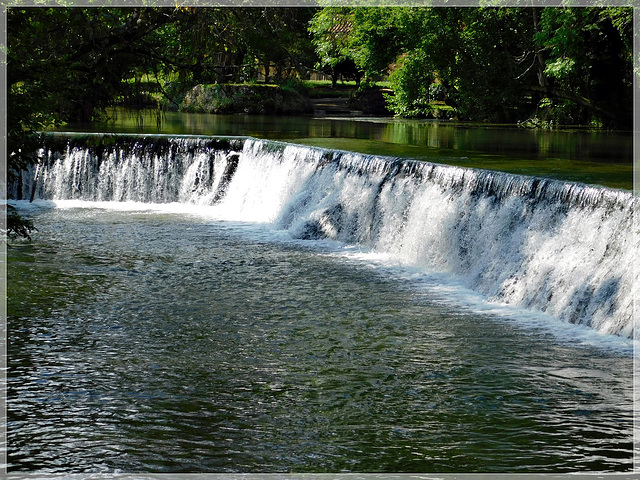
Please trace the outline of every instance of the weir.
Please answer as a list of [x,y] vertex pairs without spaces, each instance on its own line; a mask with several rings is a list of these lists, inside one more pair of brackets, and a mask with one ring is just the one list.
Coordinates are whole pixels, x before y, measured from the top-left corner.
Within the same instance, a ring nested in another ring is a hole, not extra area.
[[240,137],[152,136],[101,134],[53,134],[44,136],[39,166],[26,173],[9,190],[11,198],[156,203],[176,202],[208,206],[219,219],[269,223],[299,239],[331,239],[362,246],[389,256],[395,263],[453,275],[463,284],[491,301],[546,313],[566,322],[586,325],[604,334],[633,337],[633,300],[638,279],[634,267],[638,236],[632,220],[637,204],[631,192],[546,179],[327,149]]

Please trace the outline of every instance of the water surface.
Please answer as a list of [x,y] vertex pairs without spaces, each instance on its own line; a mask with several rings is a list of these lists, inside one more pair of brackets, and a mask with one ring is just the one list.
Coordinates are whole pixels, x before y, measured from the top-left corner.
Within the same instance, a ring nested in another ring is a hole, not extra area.
[[533,175],[631,190],[633,186],[633,150],[632,135],[627,132],[590,131],[582,129],[546,130],[520,128],[510,125],[492,125],[445,121],[436,121],[365,117],[289,117],[238,115],[220,115],[148,111],[129,111],[118,109],[111,112],[110,121],[79,125],[65,125],[64,130],[83,131],[253,136],[259,138],[284,140],[302,144],[371,154],[413,158],[439,163]]
[[177,207],[121,206],[76,203],[74,208],[53,208],[49,202],[30,210],[39,228],[33,243],[13,245],[9,250],[9,463],[12,471],[77,472],[101,471],[194,472],[525,472],[628,471],[632,465],[632,358],[627,350],[583,342],[579,336],[556,337],[551,331],[480,311],[413,276],[366,260],[349,246],[335,242],[295,240],[263,225],[218,221]]

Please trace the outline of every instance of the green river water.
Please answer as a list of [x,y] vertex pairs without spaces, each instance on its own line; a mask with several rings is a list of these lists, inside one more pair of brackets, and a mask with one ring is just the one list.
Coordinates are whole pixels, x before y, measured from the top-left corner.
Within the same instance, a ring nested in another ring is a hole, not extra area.
[[118,109],[110,113],[111,120],[88,125],[68,125],[63,128],[67,131],[85,131],[214,135],[238,135],[280,140],[314,146],[396,157],[405,157],[459,166],[497,170],[520,174],[546,177],[631,190],[633,186],[633,143],[631,133],[579,130],[546,130],[521,128],[511,125],[490,125],[437,121],[406,120],[390,118],[331,117],[290,117],[235,115],[217,115],[171,112],[160,113],[151,110],[129,111]]
[[[633,360],[630,341],[519,309],[490,304],[452,278],[381,262],[360,246],[332,241],[296,238],[268,223],[226,220],[190,205],[71,201],[14,202],[39,227],[32,242],[15,242],[8,250],[8,467],[11,472],[69,473],[132,472],[173,473],[419,472],[424,473],[526,473],[629,472],[633,466]],[[105,131],[214,135],[247,135],[319,146],[551,177],[628,189],[632,187],[632,137],[626,134],[522,130],[514,127],[374,119],[286,118],[166,113],[158,125],[150,112],[138,116],[120,112],[115,123],[66,126],[69,131]]]

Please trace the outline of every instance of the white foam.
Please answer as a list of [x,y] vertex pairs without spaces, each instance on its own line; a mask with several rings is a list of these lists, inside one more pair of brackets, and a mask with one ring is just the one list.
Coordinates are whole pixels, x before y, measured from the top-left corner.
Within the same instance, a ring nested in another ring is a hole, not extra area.
[[[202,141],[181,138],[166,151],[107,148],[100,158],[79,147],[60,154],[48,153],[49,161],[40,178],[39,195],[52,199],[56,208],[107,208],[116,210],[179,213],[211,220],[259,223],[298,239],[327,240],[358,246],[369,255],[367,262],[378,262],[371,255],[386,259],[375,265],[393,265],[432,279],[441,277],[442,284],[419,280],[432,288],[460,288],[455,301],[465,298],[478,309],[488,309],[494,315],[517,311],[521,322],[560,324],[565,331],[589,327],[599,333],[631,338],[633,330],[633,301],[640,279],[633,268],[639,244],[632,225],[635,206],[631,193],[479,170],[392,159],[250,139],[245,141],[232,177],[224,178],[231,158],[228,152],[207,150]],[[30,191],[31,185],[27,180],[21,190]]]

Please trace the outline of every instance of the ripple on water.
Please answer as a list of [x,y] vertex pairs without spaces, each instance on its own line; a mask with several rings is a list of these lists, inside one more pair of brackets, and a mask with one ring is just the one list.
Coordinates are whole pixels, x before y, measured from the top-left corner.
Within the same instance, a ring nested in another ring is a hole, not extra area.
[[9,253],[9,458],[12,471],[74,472],[127,471],[178,472],[324,472],[328,471],[423,472],[520,472],[613,471],[630,469],[632,440],[631,357],[573,344],[482,312],[455,308],[455,301],[442,302],[409,279],[383,275],[377,267],[339,258],[328,246],[314,247],[312,243],[271,241],[263,230],[168,215],[105,212],[93,216],[70,209],[42,211],[37,219],[40,230],[33,245],[18,246]]

